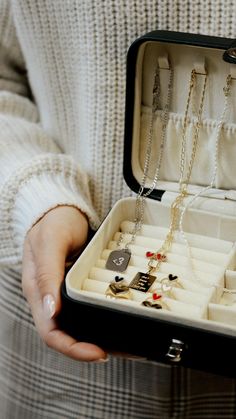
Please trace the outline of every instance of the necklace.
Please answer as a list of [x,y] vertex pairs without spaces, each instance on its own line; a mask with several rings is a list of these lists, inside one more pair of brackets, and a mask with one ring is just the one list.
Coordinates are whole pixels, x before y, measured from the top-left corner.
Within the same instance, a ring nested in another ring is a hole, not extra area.
[[[224,104],[222,113],[219,122],[217,126],[215,143],[214,164],[214,168],[210,184],[202,189],[196,194],[193,197],[189,202],[183,209],[181,212],[179,223],[179,229],[188,250],[190,265],[191,273],[196,281],[197,279],[195,275],[194,270],[192,264],[192,258],[191,249],[187,238],[184,232],[183,225],[184,216],[187,210],[192,204],[194,201],[208,190],[213,188],[215,182],[218,169],[218,151],[220,138],[222,129],[225,122],[225,118],[228,111],[228,100],[231,93],[232,82],[233,80],[230,74],[226,78],[225,85],[223,89],[224,95]],[[236,289],[231,289],[223,288],[223,292],[232,294],[236,293]]]
[[169,250],[174,240],[174,234],[176,229],[179,216],[179,208],[187,194],[187,190],[191,175],[194,161],[196,154],[197,143],[198,141],[204,102],[206,87],[207,75],[205,75],[200,102],[196,125],[194,127],[192,150],[186,174],[184,179],[185,168],[186,164],[186,136],[189,110],[191,98],[196,81],[197,75],[196,71],[192,69],[190,80],[186,108],[184,118],[182,138],[180,158],[180,169],[179,190],[179,194],[172,204],[170,218],[171,218],[169,230],[163,244],[158,250],[158,251],[150,255],[148,263],[148,269],[146,273],[138,272],[130,284],[129,287],[146,293],[156,279],[156,276],[150,274],[159,270],[161,264],[166,258],[166,254]]
[[148,137],[145,158],[143,175],[139,190],[136,199],[135,208],[134,227],[131,233],[131,238],[124,248],[119,249],[124,239],[124,233],[120,235],[117,245],[118,249],[111,252],[106,262],[106,269],[118,272],[123,272],[126,270],[130,260],[131,255],[130,246],[134,241],[136,236],[142,225],[144,216],[144,206],[145,200],[151,193],[154,189],[159,178],[161,163],[162,163],[166,134],[166,130],[171,99],[173,80],[173,70],[171,65],[169,69],[169,76],[167,92],[167,98],[161,116],[162,127],[161,132],[161,138],[159,150],[159,157],[152,185],[145,194],[144,192],[152,152],[153,136],[153,127],[155,114],[159,107],[160,93],[160,76],[159,65],[157,65],[155,73],[152,94],[152,110],[150,124],[148,132]]

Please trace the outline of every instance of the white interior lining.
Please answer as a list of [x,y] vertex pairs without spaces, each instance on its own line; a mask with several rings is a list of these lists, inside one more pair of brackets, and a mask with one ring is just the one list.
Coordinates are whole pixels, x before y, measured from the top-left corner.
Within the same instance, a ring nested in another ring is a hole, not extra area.
[[[203,121],[200,131],[198,145],[190,181],[192,184],[205,186],[211,183],[214,171],[215,165],[214,157],[215,153],[215,141],[217,128],[217,124],[213,121]],[[180,174],[180,164],[181,144],[182,127],[183,117],[171,115],[168,122],[166,134],[166,140],[160,172],[160,180],[169,182],[178,181]],[[225,125],[222,130],[218,153],[218,167],[215,184],[216,189],[230,189],[235,187],[236,171],[236,166],[232,160],[232,156],[236,156],[236,125]],[[143,172],[150,124],[150,113],[143,112],[141,116],[141,130],[140,128],[141,139],[139,143],[140,149],[136,149],[137,154],[134,158],[137,163],[132,169],[140,176]],[[154,121],[153,132],[154,138],[151,157],[148,174],[148,181],[152,183],[156,169],[160,145],[158,141],[162,126],[160,114],[157,114]],[[189,161],[192,148],[192,141],[194,129],[194,124],[195,120],[188,123],[187,135],[188,139],[186,153],[188,163]],[[137,167],[138,161],[140,168]]]
[[[183,116],[185,111],[191,70],[204,61],[208,76],[201,128],[199,136],[196,159],[190,181],[192,184],[205,186],[210,184],[214,168],[214,161],[216,129],[222,114],[224,103],[223,89],[227,75],[232,73],[232,65],[222,61],[222,50],[189,46],[155,42],[146,42],[140,49],[138,56],[136,68],[132,150],[132,169],[134,177],[141,183],[145,158],[146,146],[150,124],[152,101],[152,89],[156,65],[160,56],[167,55],[172,65],[174,73],[174,78],[172,100],[166,134],[166,143],[159,178],[161,182],[178,182],[180,174],[180,154]],[[232,84],[232,92],[229,99],[229,111],[221,133],[219,144],[217,177],[215,185],[216,189],[235,189],[236,167],[234,163],[236,152],[236,126],[235,121],[236,99],[236,79]],[[149,180],[151,185],[157,163],[161,136],[160,111],[154,117],[154,128],[152,154],[152,159],[149,170]],[[163,107],[166,100],[167,90],[168,70],[162,69],[160,73],[161,90],[160,101]],[[191,150],[193,134],[193,125],[197,118],[193,117],[189,119],[187,141],[187,156],[191,155]],[[200,94],[203,82],[203,76],[199,75],[195,98],[195,109],[199,107]]]
[[[228,334],[229,327],[236,330],[236,323],[227,321],[231,310],[234,319],[235,305],[229,306],[222,297],[222,288],[230,283],[230,287],[236,287],[235,243],[221,229],[222,224],[219,222],[215,225],[216,215],[204,213],[200,211],[192,210],[195,216],[191,217],[188,225],[190,244],[192,238],[195,248],[199,251],[194,254],[195,265],[201,267],[203,275],[202,281],[196,281],[191,276],[191,270],[186,266],[181,266],[173,260],[168,261],[163,263],[160,272],[156,272],[157,280],[147,294],[132,289],[132,300],[121,301],[117,300],[111,300],[104,295],[108,286],[117,273],[105,269],[105,260],[114,242],[113,238],[120,234],[111,226],[120,226],[128,232],[130,224],[125,219],[131,219],[134,213],[135,199],[131,198],[126,198],[117,203],[90,243],[66,277],[67,292],[72,298],[83,301],[85,299],[95,302],[101,301],[108,306],[129,311],[135,310],[135,313],[150,316],[150,310],[155,317],[163,316],[161,311],[170,316],[181,318],[184,325],[192,318],[192,326],[197,322],[204,328],[214,329],[225,330]],[[128,283],[138,271],[144,271],[146,261],[144,252],[148,250],[142,233],[153,230],[153,237],[157,231],[168,228],[169,222],[168,208],[161,203],[149,200],[148,211],[145,211],[145,224],[140,235],[142,243],[133,245],[141,256],[133,255],[127,270],[122,275]],[[179,286],[173,289],[170,295],[163,298],[164,306],[163,310],[150,309],[141,305],[141,301],[147,298],[160,280],[170,272],[175,274],[177,270],[180,280]],[[178,258],[178,254],[173,251],[174,245],[176,249],[184,248],[183,243],[174,243],[171,252],[172,257]],[[236,219],[228,217],[232,228],[235,232]],[[219,258],[221,262],[211,270],[212,261]],[[202,253],[207,255],[205,262],[201,265],[201,257]],[[217,232],[211,235],[212,225],[217,226]],[[201,234],[197,234],[199,223],[202,227]],[[187,251],[180,254],[186,259]],[[209,272],[203,272],[206,265]],[[203,241],[206,249],[202,249]],[[158,221],[154,224],[153,219]],[[209,284],[206,279],[210,278]],[[223,217],[218,215],[217,219]],[[129,235],[125,234],[127,240]],[[185,270],[188,275],[183,274]],[[153,239],[149,237],[149,242]]]

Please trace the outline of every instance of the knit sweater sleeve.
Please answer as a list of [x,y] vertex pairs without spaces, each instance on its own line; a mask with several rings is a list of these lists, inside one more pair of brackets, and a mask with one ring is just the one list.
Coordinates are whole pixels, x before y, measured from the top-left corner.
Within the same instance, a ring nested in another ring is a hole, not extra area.
[[9,8],[9,1],[2,0],[0,4],[0,264],[17,264],[21,262],[24,238],[27,232],[38,219],[49,210],[59,205],[73,205],[82,210],[88,217],[93,228],[97,228],[98,222],[96,214],[92,207],[89,190],[89,184],[87,176],[73,160],[70,156],[65,155],[53,140],[45,133],[40,124],[37,108],[30,97],[30,90],[27,81],[27,74]]

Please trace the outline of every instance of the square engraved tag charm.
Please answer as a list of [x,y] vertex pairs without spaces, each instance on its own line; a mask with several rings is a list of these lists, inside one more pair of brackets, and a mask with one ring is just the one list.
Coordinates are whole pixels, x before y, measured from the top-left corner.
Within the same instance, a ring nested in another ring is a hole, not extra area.
[[156,277],[147,273],[138,272],[132,281],[129,286],[130,288],[138,290],[138,291],[147,292],[152,285],[156,279]]
[[131,256],[131,252],[129,250],[125,249],[121,249],[119,250],[115,250],[111,252],[107,260],[106,265],[106,269],[118,272],[124,272],[127,268]]

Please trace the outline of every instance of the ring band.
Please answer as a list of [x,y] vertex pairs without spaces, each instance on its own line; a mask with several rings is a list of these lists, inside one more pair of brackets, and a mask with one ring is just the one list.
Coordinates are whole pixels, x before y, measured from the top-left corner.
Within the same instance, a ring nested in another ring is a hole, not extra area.
[[128,286],[122,284],[116,283],[110,283],[105,293],[107,297],[123,299],[132,299],[132,295],[130,290]]

